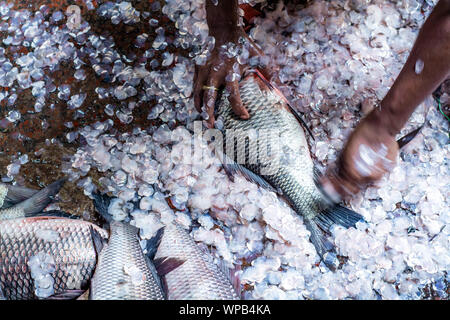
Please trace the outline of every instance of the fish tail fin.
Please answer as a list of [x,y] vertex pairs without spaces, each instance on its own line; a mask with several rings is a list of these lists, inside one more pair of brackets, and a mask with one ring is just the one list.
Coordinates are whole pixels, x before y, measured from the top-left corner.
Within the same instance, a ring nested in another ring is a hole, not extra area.
[[326,235],[323,231],[319,226],[320,226],[317,220],[315,219],[311,220],[307,219],[309,220],[305,220],[305,224],[306,228],[310,231],[311,235],[310,236],[310,240],[316,249],[317,252],[321,258],[325,255],[326,252],[333,251],[334,249],[334,245],[327,239]]
[[94,207],[101,216],[109,223],[113,220],[111,215],[108,213],[108,209],[112,198],[105,194],[101,194],[101,193],[97,191],[92,193],[93,198]]
[[150,260],[153,260],[157,251],[158,248],[161,242],[162,237],[164,233],[164,227],[162,227],[157,231],[156,235],[147,241],[146,250],[146,254]]
[[15,185],[8,185],[7,187],[6,185],[7,191],[7,193],[4,200],[2,207],[4,209],[26,200],[30,198],[38,192],[39,190],[32,189]]
[[48,206],[55,196],[60,190],[66,181],[66,178],[62,178],[52,183],[43,189],[37,192],[30,198],[18,204],[23,210],[26,217],[32,216],[35,214],[40,212]]
[[331,270],[335,270],[339,264],[336,254],[334,245],[327,239],[326,234],[330,232],[331,226],[335,224],[341,225],[346,228],[355,227],[358,221],[364,221],[363,217],[359,214],[347,208],[335,204],[334,206],[325,210],[313,219],[306,221],[306,226],[311,234],[310,239],[322,260]]
[[337,224],[346,227],[344,228],[355,227],[358,221],[364,221],[364,219],[361,215],[350,209],[349,209],[337,204],[332,207],[319,214],[315,219],[317,223],[324,231],[328,232],[333,224]]

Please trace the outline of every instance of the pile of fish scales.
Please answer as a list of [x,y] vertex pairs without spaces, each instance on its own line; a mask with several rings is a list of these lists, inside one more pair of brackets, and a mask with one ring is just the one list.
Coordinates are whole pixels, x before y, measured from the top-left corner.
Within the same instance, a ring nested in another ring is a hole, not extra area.
[[[449,264],[449,170],[446,157],[449,150],[446,121],[436,110],[436,104],[429,98],[412,116],[405,131],[427,122],[418,137],[400,154],[397,167],[379,183],[379,189],[371,188],[351,201],[350,206],[365,217],[367,223],[358,223],[357,228],[335,227],[330,238],[345,259],[337,271],[331,272],[320,262],[301,218],[273,193],[259,188],[238,175],[233,183],[226,176],[208,144],[199,134],[192,136],[193,120],[198,116],[191,98],[194,63],[203,64],[213,41],[208,35],[202,0],[182,1],[168,0],[160,9],[157,5],[151,10],[160,10],[176,23],[179,32],[176,39],[167,43],[162,26],[157,28],[152,48],[143,55],[152,60],[155,50],[163,51],[163,64],[169,66],[174,57],[168,50],[172,46],[189,50],[189,59],[177,55],[174,67],[149,71],[131,63],[115,51],[113,39],[101,37],[90,30],[88,22],[83,21],[78,29],[52,28],[52,22],[67,18],[62,13],[45,16],[27,11],[13,12],[5,2],[0,3],[0,11],[5,18],[0,27],[3,31],[21,28],[22,31],[3,40],[3,46],[33,38],[30,53],[0,70],[0,86],[31,88],[36,99],[36,113],[44,106],[47,93],[58,89],[58,97],[68,101],[68,107],[76,108],[84,99],[82,94],[71,95],[70,86],[56,87],[39,73],[43,67],[56,68],[61,60],[72,60],[76,69],[75,79],[87,82],[82,69],[91,67],[99,77],[111,79],[111,84],[96,90],[100,100],[110,96],[115,97],[117,105],[105,105],[105,113],[131,124],[133,107],[145,107],[145,101],[157,100],[158,104],[149,112],[149,119],[158,119],[165,123],[157,128],[135,128],[131,133],[117,134],[112,120],[87,126],[66,136],[68,143],[77,139],[84,142],[63,169],[89,196],[96,187],[119,198],[110,206],[110,213],[118,220],[128,221],[141,229],[142,245],[155,234],[157,229],[173,220],[188,228],[195,240],[210,247],[218,261],[223,261],[231,268],[241,269],[240,278],[245,287],[244,298],[257,299],[418,299],[424,296],[424,288],[430,285],[441,298],[446,298]],[[274,63],[281,67],[280,81],[286,85],[281,88],[299,111],[307,111],[305,119],[313,130],[315,141],[310,141],[317,163],[323,167],[333,162],[355,124],[370,107],[370,101],[380,101],[402,67],[419,29],[435,2],[410,0],[401,2],[379,1],[314,1],[306,8],[278,8],[264,19],[258,18],[256,27],[249,32]],[[152,21],[151,12],[138,12],[128,1],[100,2],[96,9],[89,0],[86,7],[114,23],[147,23],[158,26],[158,21]],[[99,186],[94,185],[88,174],[92,168],[104,173]],[[12,178],[25,159],[19,159],[4,178]],[[201,160],[187,157],[192,153],[192,145],[203,154]],[[14,109],[5,121],[15,122],[21,117]],[[79,62],[78,55],[90,56],[88,65]],[[145,35],[136,38],[136,48],[145,40]],[[5,97],[14,104],[14,90]],[[80,48],[70,44],[67,39],[78,42]],[[153,58],[155,68],[160,62]]]

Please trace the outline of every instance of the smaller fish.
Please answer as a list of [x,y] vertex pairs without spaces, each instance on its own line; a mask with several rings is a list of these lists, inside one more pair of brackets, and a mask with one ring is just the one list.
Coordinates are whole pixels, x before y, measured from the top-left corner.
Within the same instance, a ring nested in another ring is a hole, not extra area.
[[[32,189],[29,189],[11,186],[4,188],[4,184],[0,191],[3,195],[3,199],[7,201],[7,205],[14,204],[12,206],[0,209],[0,220],[20,218],[33,216],[37,216],[51,202],[53,197],[60,191],[66,180],[65,178],[56,181],[41,190],[37,191],[32,194]],[[25,197],[30,195],[32,196],[28,198]],[[45,211],[44,213],[39,215],[45,215]]]
[[207,248],[201,248],[184,228],[175,222],[166,225],[163,237],[157,251],[155,258],[155,265],[163,281],[163,285],[167,293],[168,300],[236,300],[240,299],[240,283],[238,277],[234,276],[232,271],[216,264],[213,257]]
[[40,190],[30,189],[25,187],[21,187],[16,185],[9,185],[0,183],[0,209],[5,209],[10,207],[31,197]]
[[97,193],[92,195],[94,196],[94,205],[97,210],[108,223],[110,232],[108,243],[104,243],[100,235],[92,228],[92,237],[97,252],[98,258],[97,266],[93,277],[91,281],[90,294],[90,300],[164,300],[165,296],[156,269],[151,260],[152,260],[160,243],[163,232],[163,228],[160,229],[155,237],[149,240],[147,246],[148,258],[143,252],[139,242],[138,233],[139,229],[131,225],[121,222],[112,220],[112,217],[108,213],[108,209],[111,198],[107,196]]

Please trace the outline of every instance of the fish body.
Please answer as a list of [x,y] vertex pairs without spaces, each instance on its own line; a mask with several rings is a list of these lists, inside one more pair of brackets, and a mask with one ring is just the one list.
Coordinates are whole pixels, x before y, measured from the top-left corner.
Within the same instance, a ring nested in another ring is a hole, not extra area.
[[[89,281],[93,275],[97,259],[91,235],[91,227],[103,238],[108,238],[108,232],[88,222],[72,219],[45,216],[41,217],[24,218],[5,220],[0,220],[0,290],[6,299],[11,300],[37,299],[47,297],[52,298],[75,298],[89,287]],[[48,270],[40,270],[40,263],[48,263]]]
[[[237,300],[239,297],[235,290],[229,277],[214,262],[210,253],[200,248],[186,230],[174,222],[172,222],[165,227],[162,239],[155,256],[155,263],[158,270],[163,276],[163,280],[167,294],[168,300]],[[167,264],[167,270],[160,272],[162,264]],[[173,267],[170,266],[171,263],[176,263],[178,260],[179,264]]]
[[110,235],[108,243],[104,245],[99,254],[98,263],[93,277],[91,281],[90,299],[95,300],[164,300],[164,295],[160,281],[155,268],[150,259],[145,256],[140,245],[138,237],[138,229],[131,225],[116,221],[110,221]]
[[315,168],[310,154],[305,134],[301,124],[302,120],[289,105],[286,100],[278,90],[274,88],[258,73],[250,73],[240,83],[240,93],[243,105],[247,108],[250,115],[250,120],[242,120],[234,114],[227,97],[223,96],[218,103],[217,112],[219,117],[223,118],[223,128],[225,149],[222,160],[227,173],[231,174],[238,171],[251,180],[281,195],[298,214],[302,215],[306,226],[311,233],[311,240],[321,257],[333,247],[324,236],[323,231],[328,231],[332,223],[338,223],[348,227],[352,226],[358,221],[362,219],[360,215],[350,210],[334,204],[322,193],[316,183],[318,172]]
[[55,195],[59,192],[66,180],[64,178],[56,181],[39,191],[35,190],[11,186],[6,186],[4,185],[0,186],[0,197],[2,204],[0,207],[0,220],[20,218],[35,216],[48,206]]

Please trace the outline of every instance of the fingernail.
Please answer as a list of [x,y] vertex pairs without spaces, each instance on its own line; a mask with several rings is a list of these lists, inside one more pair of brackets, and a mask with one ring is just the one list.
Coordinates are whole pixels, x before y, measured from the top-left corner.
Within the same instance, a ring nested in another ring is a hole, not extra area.
[[250,118],[249,113],[245,110],[241,110],[239,111],[240,115],[239,113],[240,118],[246,120]]

